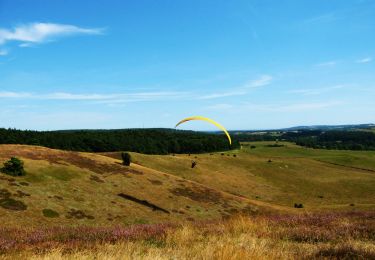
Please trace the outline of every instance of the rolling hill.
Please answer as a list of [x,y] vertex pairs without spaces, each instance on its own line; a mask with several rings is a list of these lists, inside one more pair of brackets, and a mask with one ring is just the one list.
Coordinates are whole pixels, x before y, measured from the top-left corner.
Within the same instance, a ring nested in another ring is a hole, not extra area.
[[[272,147],[274,142],[242,143],[242,149],[230,152],[193,155],[178,155],[172,156],[132,154],[136,163],[151,168],[176,176],[191,180],[228,193],[258,201],[267,202],[277,206],[293,207],[295,203],[302,203],[307,211],[330,209],[375,209],[375,151],[347,151],[312,149],[304,148],[288,142],[279,142],[280,147]],[[198,164],[193,175],[187,166],[194,159]],[[116,158],[119,154],[111,153],[106,155]],[[257,148],[251,149],[251,145]]]
[[[10,226],[28,226],[85,225],[102,226],[141,223],[155,223],[218,219],[239,213],[248,214],[260,214],[268,212],[306,212],[328,210],[374,210],[375,203],[375,152],[334,151],[307,149],[288,143],[280,143],[282,147],[270,147],[271,142],[242,143],[242,149],[224,153],[160,155],[148,155],[132,153],[134,163],[129,167],[123,166],[119,159],[120,153],[88,153],[57,150],[36,146],[14,145],[0,145],[0,164],[15,155],[25,161],[26,177],[11,177],[4,174],[0,174],[0,220]],[[294,203],[303,204],[304,209],[294,209]],[[192,170],[191,160],[197,161],[197,166]],[[251,149],[251,144],[257,148]]]
[[[186,221],[221,218],[237,212],[243,212],[249,214],[277,209],[272,205],[255,201],[231,194],[219,189],[215,189],[187,179],[134,163],[130,167],[122,166],[119,160],[97,154],[63,151],[34,146],[14,145],[0,145],[0,163],[4,162],[12,156],[20,157],[25,163],[26,176],[20,177],[11,177],[4,174],[0,174],[0,221],[8,226],[73,225],[108,225],[142,223]],[[186,166],[188,171],[190,166]]]

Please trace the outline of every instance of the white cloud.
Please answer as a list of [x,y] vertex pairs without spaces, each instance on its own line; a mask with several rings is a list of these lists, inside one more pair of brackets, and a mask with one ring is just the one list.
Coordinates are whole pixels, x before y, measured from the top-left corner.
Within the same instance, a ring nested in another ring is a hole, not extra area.
[[11,92],[4,91],[0,92],[0,98],[24,98],[31,97],[31,94],[23,92]]
[[357,63],[367,63],[372,61],[372,58],[370,57],[365,57],[367,58],[360,59],[355,62]]
[[207,107],[207,109],[212,110],[224,110],[233,108],[233,105],[224,103],[222,104],[215,104]]
[[337,65],[338,62],[336,61],[326,61],[328,62],[324,62],[322,63],[316,64],[316,66],[321,67],[332,67],[336,65]]
[[259,87],[271,84],[273,77],[269,75],[262,75],[262,76],[255,80],[249,81],[244,87],[246,88],[250,88]]
[[243,86],[235,88],[231,88],[234,89],[231,91],[219,92],[203,95],[197,97],[197,99],[213,99],[227,97],[244,95],[248,93],[250,88],[255,88],[268,85],[271,84],[273,77],[269,75],[262,75],[262,76],[254,80],[252,80],[243,85]]
[[322,102],[314,102],[298,103],[290,104],[268,105],[250,104],[246,104],[240,108],[242,109],[240,110],[248,110],[264,112],[297,112],[315,110],[322,109],[326,108],[343,104],[341,101],[326,101]]
[[0,45],[3,45],[7,43],[12,41],[19,42],[19,47],[28,47],[34,44],[38,44],[48,42],[60,37],[76,35],[81,34],[88,34],[93,35],[102,33],[104,29],[98,28],[84,28],[73,25],[64,24],[46,23],[32,23],[28,24],[22,25],[16,27],[12,29],[8,29],[0,28]]
[[148,101],[179,98],[185,97],[189,94],[186,92],[150,92],[128,93],[99,94],[94,93],[92,94],[79,94],[63,92],[57,92],[44,94],[36,93],[16,92],[0,91],[0,98],[27,99],[50,100],[85,101],[95,101],[99,103],[120,103],[140,101]]
[[341,89],[345,87],[344,85],[336,85],[334,86],[322,88],[318,88],[312,89],[314,88],[308,89],[294,89],[287,92],[289,93],[299,94],[306,95],[317,95],[328,92],[334,90]]
[[243,95],[247,93],[248,92],[242,91],[231,91],[233,92],[228,92],[216,93],[200,96],[199,95],[198,99],[213,99],[225,97],[234,96]]

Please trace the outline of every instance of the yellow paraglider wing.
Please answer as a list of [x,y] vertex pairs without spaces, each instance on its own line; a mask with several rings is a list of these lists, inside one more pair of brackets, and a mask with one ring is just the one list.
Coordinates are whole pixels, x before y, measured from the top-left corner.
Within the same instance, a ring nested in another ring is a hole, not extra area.
[[179,125],[188,121],[195,120],[200,120],[208,122],[214,125],[223,131],[226,135],[228,139],[230,146],[232,142],[231,139],[231,138],[227,130],[220,124],[213,120],[212,119],[201,116],[193,116],[184,119],[177,123],[175,127],[178,127]]

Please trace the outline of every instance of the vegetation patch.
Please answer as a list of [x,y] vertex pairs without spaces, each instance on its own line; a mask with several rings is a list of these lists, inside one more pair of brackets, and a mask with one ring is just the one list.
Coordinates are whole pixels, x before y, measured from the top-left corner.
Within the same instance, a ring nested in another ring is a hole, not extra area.
[[148,179],[148,181],[149,181],[154,185],[162,185],[163,183],[163,182],[158,180]]
[[328,246],[330,247],[320,249],[315,255],[314,257],[316,258],[341,259],[375,259],[375,252],[367,248],[355,248],[351,245],[343,244],[345,245],[332,246]]
[[12,157],[10,160],[5,162],[4,165],[4,166],[0,171],[8,175],[13,176],[22,176],[26,175],[26,173],[24,169],[24,162],[21,160],[15,157]]
[[43,209],[42,212],[44,217],[53,218],[59,217],[59,213],[51,209]]
[[20,190],[17,190],[16,194],[14,194],[14,196],[22,198],[23,197],[27,197],[31,196],[31,195],[27,193]]
[[66,218],[70,219],[73,218],[78,219],[82,219],[86,218],[91,220],[94,219],[94,216],[90,215],[88,215],[81,210],[72,209],[67,213]]
[[0,189],[0,198],[1,198],[5,199],[10,197],[11,196],[11,192],[10,192],[6,189]]
[[19,211],[26,210],[27,208],[27,206],[21,201],[15,200],[11,198],[2,198],[4,199],[0,199],[0,207],[10,210]]
[[185,188],[175,188],[170,190],[171,193],[177,196],[181,196],[186,197],[192,200],[200,202],[205,202],[218,203],[222,199],[222,195],[218,192],[214,190],[203,187],[195,187],[194,189],[187,187],[183,187]]
[[90,177],[91,182],[92,181],[94,181],[100,183],[104,183],[104,181],[100,178],[98,176],[92,175]]
[[59,200],[63,200],[63,197],[56,195],[54,195],[54,199],[55,198]]

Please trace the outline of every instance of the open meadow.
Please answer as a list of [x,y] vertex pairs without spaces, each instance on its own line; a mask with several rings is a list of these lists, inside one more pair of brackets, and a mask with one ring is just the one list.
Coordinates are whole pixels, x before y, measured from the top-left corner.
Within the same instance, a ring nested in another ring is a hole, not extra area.
[[[0,247],[1,257],[8,258],[14,257],[52,259],[68,256],[72,259],[90,259],[94,258],[121,259],[123,255],[132,258],[165,259],[198,257],[204,259],[278,258],[349,257],[374,258],[375,224],[375,152],[326,150],[319,150],[304,148],[285,142],[255,142],[242,144],[240,150],[203,154],[145,155],[131,152],[133,163],[129,167],[121,165],[120,153],[103,153],[99,154],[63,151],[34,146],[14,145],[0,145],[0,160],[4,162],[13,155],[25,161],[26,176],[12,177],[2,174],[0,180],[0,216],[1,224]],[[198,164],[191,169],[192,161]]]

